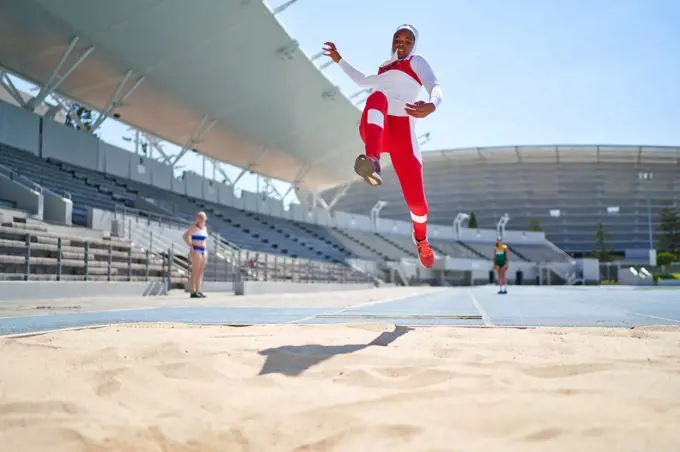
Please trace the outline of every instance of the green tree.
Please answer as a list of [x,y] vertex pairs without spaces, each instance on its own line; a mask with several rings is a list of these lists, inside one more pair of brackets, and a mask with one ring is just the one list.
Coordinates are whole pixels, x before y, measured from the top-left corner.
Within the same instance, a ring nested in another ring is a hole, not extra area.
[[594,257],[600,260],[600,262],[610,262],[612,259],[609,248],[606,243],[610,236],[606,231],[603,224],[602,220],[598,220],[597,229],[594,236],[595,240],[595,248],[593,253]]
[[476,216],[474,212],[471,212],[468,221],[468,228],[469,228],[473,229],[478,227]]
[[657,246],[659,251],[671,253],[677,256],[680,251],[680,213],[678,208],[670,201],[666,201],[660,213],[660,222],[658,230],[658,241]]
[[535,218],[530,218],[527,222],[526,230],[529,231],[534,231],[538,232],[542,231],[539,221]]
[[662,267],[666,267],[671,265],[678,260],[677,256],[675,254],[667,252],[662,252],[657,255],[657,265],[661,266]]
[[[88,109],[81,105],[76,103],[72,103],[70,108],[71,112],[75,114],[80,120],[84,128],[88,131],[90,131],[95,120],[92,110]],[[65,121],[65,125],[73,127],[79,130],[81,130],[80,126],[67,115]]]

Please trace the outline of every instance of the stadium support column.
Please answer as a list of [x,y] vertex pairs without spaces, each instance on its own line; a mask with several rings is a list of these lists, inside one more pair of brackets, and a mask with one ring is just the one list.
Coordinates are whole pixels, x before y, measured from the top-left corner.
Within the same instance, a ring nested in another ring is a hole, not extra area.
[[128,70],[112,94],[106,106],[95,122],[92,124],[91,132],[96,131],[107,118],[118,108],[123,105],[127,99],[139,86],[144,80],[146,76],[141,76],[125,93],[119,100],[118,98],[123,88],[132,74],[132,70]]
[[302,180],[302,179],[313,166],[307,162],[300,170],[287,190],[283,195],[284,200],[291,191],[295,189]]
[[74,123],[78,126],[79,130],[88,130],[88,127],[81,121],[79,116],[77,115],[72,107],[74,103],[53,94],[54,101],[55,99],[58,105],[65,113],[71,120]]
[[[171,166],[175,166],[172,164],[172,158],[166,154],[161,145],[161,144],[157,138],[152,136],[148,134],[143,134],[150,145],[154,149],[158,152],[165,163]],[[135,145],[138,146],[138,144]],[[151,150],[148,151],[151,152]]]
[[454,220],[453,225],[454,232],[457,240],[460,240],[460,229],[462,222],[470,217],[468,214],[464,213],[458,213]]
[[340,190],[335,194],[331,201],[328,205],[328,210],[332,209],[339,200],[342,199],[352,184],[348,182],[344,184]]
[[270,151],[263,145],[260,150],[254,159],[248,164],[246,168],[242,169],[240,173],[232,183],[234,187],[247,172],[254,173],[254,168],[258,165],[259,161]]
[[64,53],[45,84],[41,88],[38,94],[26,103],[25,108],[31,111],[33,111],[50,95],[57,90],[62,83],[94,50],[94,46],[89,46],[81,56],[77,58],[66,72],[60,76],[59,72],[79,41],[79,37],[74,36]]
[[319,206],[323,208],[328,211],[330,209],[327,203],[323,197],[322,197],[318,191],[314,190],[311,193],[313,200],[313,206],[315,207]]
[[497,237],[504,238],[505,228],[510,219],[509,215],[507,213],[502,216],[497,224]]
[[272,10],[273,15],[277,15],[289,8],[291,6],[299,0],[288,0],[288,1],[277,7]]
[[23,107],[25,103],[18,90],[13,83],[8,74],[3,71],[0,71],[0,86],[3,86],[5,89],[18,104]]
[[654,249],[653,234],[652,220],[651,203],[651,192],[650,190],[653,177],[653,172],[638,172],[638,179],[644,183],[645,183],[645,188],[647,204],[648,235],[649,237],[649,249],[650,251]]
[[372,208],[370,214],[371,223],[374,230],[378,229],[379,219],[379,213],[388,203],[387,201],[379,200]]
[[221,174],[223,178],[223,183],[227,183],[229,185],[234,185],[234,184],[226,173],[224,169],[223,167],[222,169],[221,163],[214,159],[212,159],[213,168]]
[[200,142],[205,134],[216,124],[217,120],[214,120],[208,123],[208,117],[206,114],[202,119],[200,123],[195,131],[184,146],[178,155],[177,155],[172,163],[172,166],[175,166],[178,162],[188,151],[192,149],[194,145]]

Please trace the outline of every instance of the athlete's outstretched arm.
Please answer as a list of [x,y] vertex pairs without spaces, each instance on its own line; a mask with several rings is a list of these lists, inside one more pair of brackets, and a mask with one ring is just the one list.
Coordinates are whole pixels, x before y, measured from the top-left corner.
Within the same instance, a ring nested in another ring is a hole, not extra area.
[[343,59],[339,53],[336,46],[333,42],[329,41],[324,43],[324,54],[329,57],[340,66],[343,70],[358,86],[363,88],[376,86],[376,80],[377,76],[367,76]]
[[443,99],[443,92],[439,82],[432,68],[426,59],[419,55],[415,55],[411,60],[411,66],[412,68],[423,84],[430,97],[429,102],[434,104],[436,108],[439,106]]
[[367,76],[360,71],[354,67],[343,58],[337,63],[343,70],[359,87],[366,88],[371,87],[375,87],[377,83],[377,75],[371,75]]

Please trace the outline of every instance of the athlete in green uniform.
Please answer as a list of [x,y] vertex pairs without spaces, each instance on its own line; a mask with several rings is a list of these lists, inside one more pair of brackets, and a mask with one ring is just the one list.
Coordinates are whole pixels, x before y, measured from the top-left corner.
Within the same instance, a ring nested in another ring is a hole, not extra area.
[[502,239],[498,237],[494,251],[494,258],[493,256],[494,269],[498,276],[499,294],[507,294],[507,285],[506,272],[508,268],[508,247],[502,243]]

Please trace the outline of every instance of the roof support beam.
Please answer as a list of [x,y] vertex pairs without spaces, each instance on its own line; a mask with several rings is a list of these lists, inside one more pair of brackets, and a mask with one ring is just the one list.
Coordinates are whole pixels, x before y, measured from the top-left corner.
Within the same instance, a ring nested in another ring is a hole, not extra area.
[[39,93],[33,98],[26,103],[25,107],[31,111],[34,111],[46,98],[57,90],[62,83],[94,50],[94,46],[90,46],[85,51],[71,66],[62,76],[59,76],[59,72],[67,59],[75,47],[80,37],[76,36],[72,38],[72,39],[68,47],[65,51],[60,60],[48,79],[45,85],[41,87]]
[[311,191],[314,203],[313,206],[315,207],[320,206],[326,210],[330,210],[329,206],[317,190],[315,190]]
[[326,69],[332,65],[333,65],[334,62],[332,60],[325,63],[318,67],[319,71],[322,71]]
[[273,9],[272,14],[277,15],[282,12],[289,8],[291,6],[299,0],[288,0],[288,1],[277,7]]
[[73,102],[64,100],[58,96],[54,96],[57,103],[65,113],[76,125],[79,129],[83,131],[88,130],[88,126],[82,123],[80,119],[73,109]]
[[157,150],[163,160],[163,162],[171,166],[175,166],[172,163],[172,157],[167,155],[163,149],[162,149],[160,141],[155,137],[148,134],[144,134],[144,135],[148,142],[153,148]]
[[0,71],[0,85],[4,87],[7,92],[11,95],[13,99],[17,102],[19,106],[24,107],[26,103],[13,83],[8,74],[3,71]]
[[486,159],[484,155],[482,153],[480,148],[475,148],[477,152],[479,158],[485,163],[486,163]]
[[344,184],[340,190],[336,193],[328,205],[328,210],[331,210],[336,204],[339,201],[343,198],[350,187],[351,183],[350,184],[349,182]]
[[302,180],[307,173],[312,167],[312,164],[308,163],[306,163],[300,170],[293,181],[292,181],[290,186],[286,192],[284,193],[283,198],[287,197],[290,192],[296,188],[297,188],[297,186]]
[[258,163],[264,155],[266,155],[269,151],[269,149],[263,146],[253,161],[249,163],[247,167],[242,169],[237,178],[233,181],[232,185],[235,185],[245,174],[249,172],[253,172],[255,167],[257,167]]
[[129,88],[120,99],[117,99],[123,88],[132,74],[132,69],[128,70],[112,95],[102,113],[98,116],[97,120],[93,123],[92,132],[98,129],[101,125],[118,107],[122,106],[127,99],[139,86],[144,80],[146,76],[141,76],[130,89]]
[[208,119],[209,119],[208,115],[205,115],[196,130],[189,139],[180,152],[175,158],[171,165],[171,166],[175,166],[178,162],[188,151],[192,149],[194,145],[200,142],[205,134],[214,126],[217,121],[218,120],[214,120],[207,124]]
[[[276,197],[271,194],[278,196],[279,200],[283,200],[281,193],[276,188],[271,182],[271,178],[260,176],[258,176],[258,182],[260,178],[263,180],[264,184],[263,190],[259,191],[269,197]],[[258,186],[259,188],[259,181]]]
[[211,159],[214,169],[218,171],[222,176],[224,178],[223,182],[225,182],[229,185],[233,185],[232,181],[226,173],[224,169],[221,165],[221,163],[214,159]]

